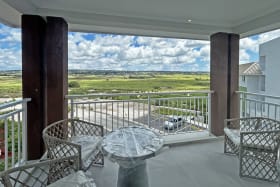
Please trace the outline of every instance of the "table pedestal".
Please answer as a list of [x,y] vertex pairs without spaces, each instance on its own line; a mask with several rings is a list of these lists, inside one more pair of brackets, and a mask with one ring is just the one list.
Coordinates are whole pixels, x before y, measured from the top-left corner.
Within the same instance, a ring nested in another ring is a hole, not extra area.
[[117,187],[149,187],[148,176],[147,174],[146,161],[144,161],[139,164],[136,165],[138,166],[127,168],[123,167],[120,165],[119,164],[118,180]]

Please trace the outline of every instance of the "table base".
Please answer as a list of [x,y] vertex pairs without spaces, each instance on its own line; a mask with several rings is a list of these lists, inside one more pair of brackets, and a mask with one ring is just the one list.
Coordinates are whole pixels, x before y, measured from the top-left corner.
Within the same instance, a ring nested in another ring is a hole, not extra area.
[[149,187],[148,177],[147,172],[146,161],[144,161],[144,162],[134,167],[130,168],[125,168],[120,165],[119,168],[118,176],[118,180],[117,187]]

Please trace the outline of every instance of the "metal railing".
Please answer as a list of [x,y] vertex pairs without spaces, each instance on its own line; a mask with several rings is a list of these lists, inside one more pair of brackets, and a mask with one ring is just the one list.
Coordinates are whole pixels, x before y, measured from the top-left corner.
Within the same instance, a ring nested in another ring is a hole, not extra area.
[[240,92],[239,90],[240,98],[240,117],[267,117],[273,119],[280,120],[280,96],[275,96],[262,94],[246,92]]
[[69,103],[69,118],[77,118],[103,125],[106,131],[109,132],[118,128],[133,125],[139,125],[151,128],[164,135],[193,131],[208,130],[210,127],[210,117],[211,109],[210,105],[211,101],[211,91],[186,91],[184,92],[169,92],[135,93],[120,93],[112,94],[104,93],[85,95],[68,95]]
[[7,170],[8,168],[15,167],[16,165],[26,161],[27,149],[26,129],[27,109],[27,102],[31,101],[31,99],[26,99],[10,102],[5,103],[0,105],[0,170]]

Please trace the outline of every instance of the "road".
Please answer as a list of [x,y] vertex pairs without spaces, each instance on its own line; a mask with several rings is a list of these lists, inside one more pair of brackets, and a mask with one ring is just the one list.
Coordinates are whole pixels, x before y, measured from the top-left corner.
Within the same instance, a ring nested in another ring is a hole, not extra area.
[[74,112],[74,117],[78,117],[79,119],[83,119],[98,124],[102,125],[107,132],[111,132],[113,130],[123,127],[135,125],[139,125],[151,128],[162,134],[180,132],[184,132],[196,130],[201,130],[196,126],[197,122],[186,120],[185,121],[182,126],[174,129],[165,129],[163,125],[166,120],[168,120],[168,115],[162,115],[153,112],[153,108],[151,109],[152,113],[150,117],[150,124],[148,124],[148,110],[146,106],[142,104],[142,106],[138,106],[134,103],[131,103],[127,105],[126,104],[110,105],[109,104],[102,106],[100,105],[93,108],[89,107],[80,107],[75,109],[78,110]]

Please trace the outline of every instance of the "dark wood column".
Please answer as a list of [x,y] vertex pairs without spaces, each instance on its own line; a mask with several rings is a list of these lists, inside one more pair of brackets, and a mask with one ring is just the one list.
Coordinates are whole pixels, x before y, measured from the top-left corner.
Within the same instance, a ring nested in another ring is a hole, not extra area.
[[67,118],[67,100],[65,100],[65,95],[67,94],[68,86],[67,82],[68,72],[68,27],[66,22],[62,18],[48,17],[45,19],[39,16],[33,15],[22,15],[22,65],[23,71],[22,75],[23,81],[23,97],[33,99],[28,104],[27,129],[27,153],[28,159],[37,159],[41,157],[44,152],[44,145],[42,137],[42,132],[44,127],[52,122]]
[[68,92],[68,26],[63,18],[53,17],[47,17],[46,42],[45,60],[47,65],[46,77],[47,83],[47,124],[53,123],[53,122],[67,118],[67,99],[64,99]]
[[239,35],[226,33],[217,33],[212,35],[210,39],[211,45],[210,51],[211,49],[210,66],[210,89],[214,91],[211,102],[211,132],[216,136],[223,135],[224,120],[228,118],[232,118],[239,117],[239,100],[238,95],[234,92],[239,90]]
[[33,99],[28,103],[27,126],[27,140],[28,144],[27,149],[28,155],[28,159],[35,159],[40,158],[44,151],[43,146],[43,142],[41,133],[44,127],[45,120],[44,109],[45,105],[44,92],[45,94],[44,73],[44,44],[46,23],[40,16],[23,15],[22,18],[22,73],[23,97]]

